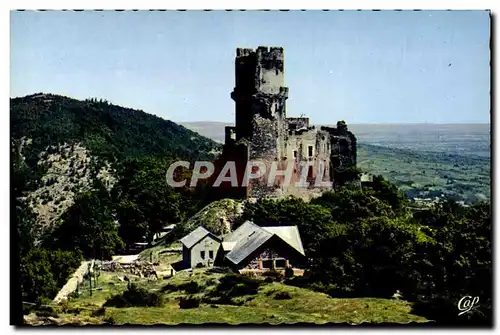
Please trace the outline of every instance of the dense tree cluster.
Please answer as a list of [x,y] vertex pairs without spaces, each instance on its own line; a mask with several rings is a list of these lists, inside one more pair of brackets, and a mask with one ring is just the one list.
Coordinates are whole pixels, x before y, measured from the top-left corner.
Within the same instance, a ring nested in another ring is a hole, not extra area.
[[[290,198],[278,201],[264,199],[248,205],[240,221],[249,219],[260,225],[298,225],[309,261],[310,273],[308,279],[290,281],[296,285],[308,286],[337,297],[372,296],[389,298],[399,290],[405,299],[415,302],[415,311],[431,319],[452,324],[472,322],[491,322],[492,277],[491,248],[491,216],[489,204],[479,203],[467,208],[450,201],[438,204],[426,210],[413,213],[407,208],[407,200],[396,188],[381,177],[376,177],[371,188],[345,187],[334,192],[328,192],[308,203],[296,198]],[[482,302],[474,312],[458,316],[457,303],[464,295],[479,296]]]

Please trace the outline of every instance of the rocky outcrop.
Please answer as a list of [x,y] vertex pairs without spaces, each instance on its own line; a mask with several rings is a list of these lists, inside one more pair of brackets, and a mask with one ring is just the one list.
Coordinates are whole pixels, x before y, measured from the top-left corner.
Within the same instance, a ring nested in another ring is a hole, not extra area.
[[[114,172],[109,163],[99,159],[91,154],[85,147],[80,144],[70,144],[64,143],[62,144],[49,146],[43,151],[39,155],[38,165],[40,170],[44,172],[41,178],[38,188],[28,194],[24,199],[37,216],[37,223],[43,228],[51,227],[59,218],[74,202],[75,195],[80,192],[91,189],[94,180],[99,179],[110,190],[116,182]],[[22,150],[31,144],[28,138],[22,141],[19,154],[22,156]]]

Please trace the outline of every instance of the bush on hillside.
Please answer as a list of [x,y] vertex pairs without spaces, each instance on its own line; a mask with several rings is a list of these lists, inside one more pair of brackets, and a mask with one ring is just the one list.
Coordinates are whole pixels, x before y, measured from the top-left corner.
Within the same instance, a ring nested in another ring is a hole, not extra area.
[[220,282],[215,289],[215,290],[210,293],[210,296],[227,297],[231,298],[234,297],[257,294],[258,290],[262,283],[262,281],[260,280],[241,275],[230,274],[225,276],[220,279]]
[[126,307],[159,307],[163,306],[164,301],[162,296],[158,293],[154,292],[148,292],[145,288],[137,286],[135,283],[129,283],[127,286],[127,290],[120,294],[114,296],[107,300],[104,306],[117,307],[121,308]]
[[200,298],[191,296],[187,296],[189,297],[181,297],[181,299],[179,301],[179,307],[182,309],[186,309],[195,308],[199,307],[201,300]]

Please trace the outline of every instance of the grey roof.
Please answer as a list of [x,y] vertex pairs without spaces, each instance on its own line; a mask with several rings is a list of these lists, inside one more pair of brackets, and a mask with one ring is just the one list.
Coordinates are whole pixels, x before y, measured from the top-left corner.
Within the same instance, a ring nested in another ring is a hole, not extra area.
[[206,236],[210,235],[216,239],[218,240],[218,238],[209,231],[200,225],[198,228],[197,228],[189,234],[183,237],[180,241],[181,243],[189,249]]
[[253,232],[248,236],[241,239],[225,257],[235,264],[238,264],[273,236],[273,234],[267,231],[262,229],[258,229]]
[[246,221],[244,224],[228,235],[224,238],[223,247],[225,251],[230,251],[226,256],[229,260],[235,264],[238,264],[273,236],[276,235],[303,255],[305,254],[298,229],[296,226],[287,226],[259,227],[250,221]]
[[305,255],[305,253],[297,226],[274,226],[270,227],[261,227],[271,233],[275,234],[294,248],[303,255]]
[[235,230],[224,237],[224,242],[236,242],[240,241],[243,237],[247,237],[253,232],[262,228],[256,225],[251,221],[245,221],[242,225]]
[[222,244],[223,250],[226,251],[231,251],[233,248],[237,243],[238,242],[232,242],[234,241],[227,242],[223,241]]

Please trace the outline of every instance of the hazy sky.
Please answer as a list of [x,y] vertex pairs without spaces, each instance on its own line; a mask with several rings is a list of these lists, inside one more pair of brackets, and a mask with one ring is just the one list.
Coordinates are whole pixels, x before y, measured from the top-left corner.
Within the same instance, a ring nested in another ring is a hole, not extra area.
[[482,11],[357,12],[353,11],[327,12],[151,12],[11,12],[11,97],[22,96],[38,92],[61,94],[81,99],[92,97],[104,98],[115,104],[139,109],[176,121],[234,121],[234,103],[229,97],[234,85],[234,60],[236,47],[283,46],[285,51],[285,81],[290,90],[286,108],[289,116],[308,115],[313,123],[334,123],[342,118],[348,123],[388,123],[411,122],[446,123],[465,122],[490,122],[490,27],[489,12]]

